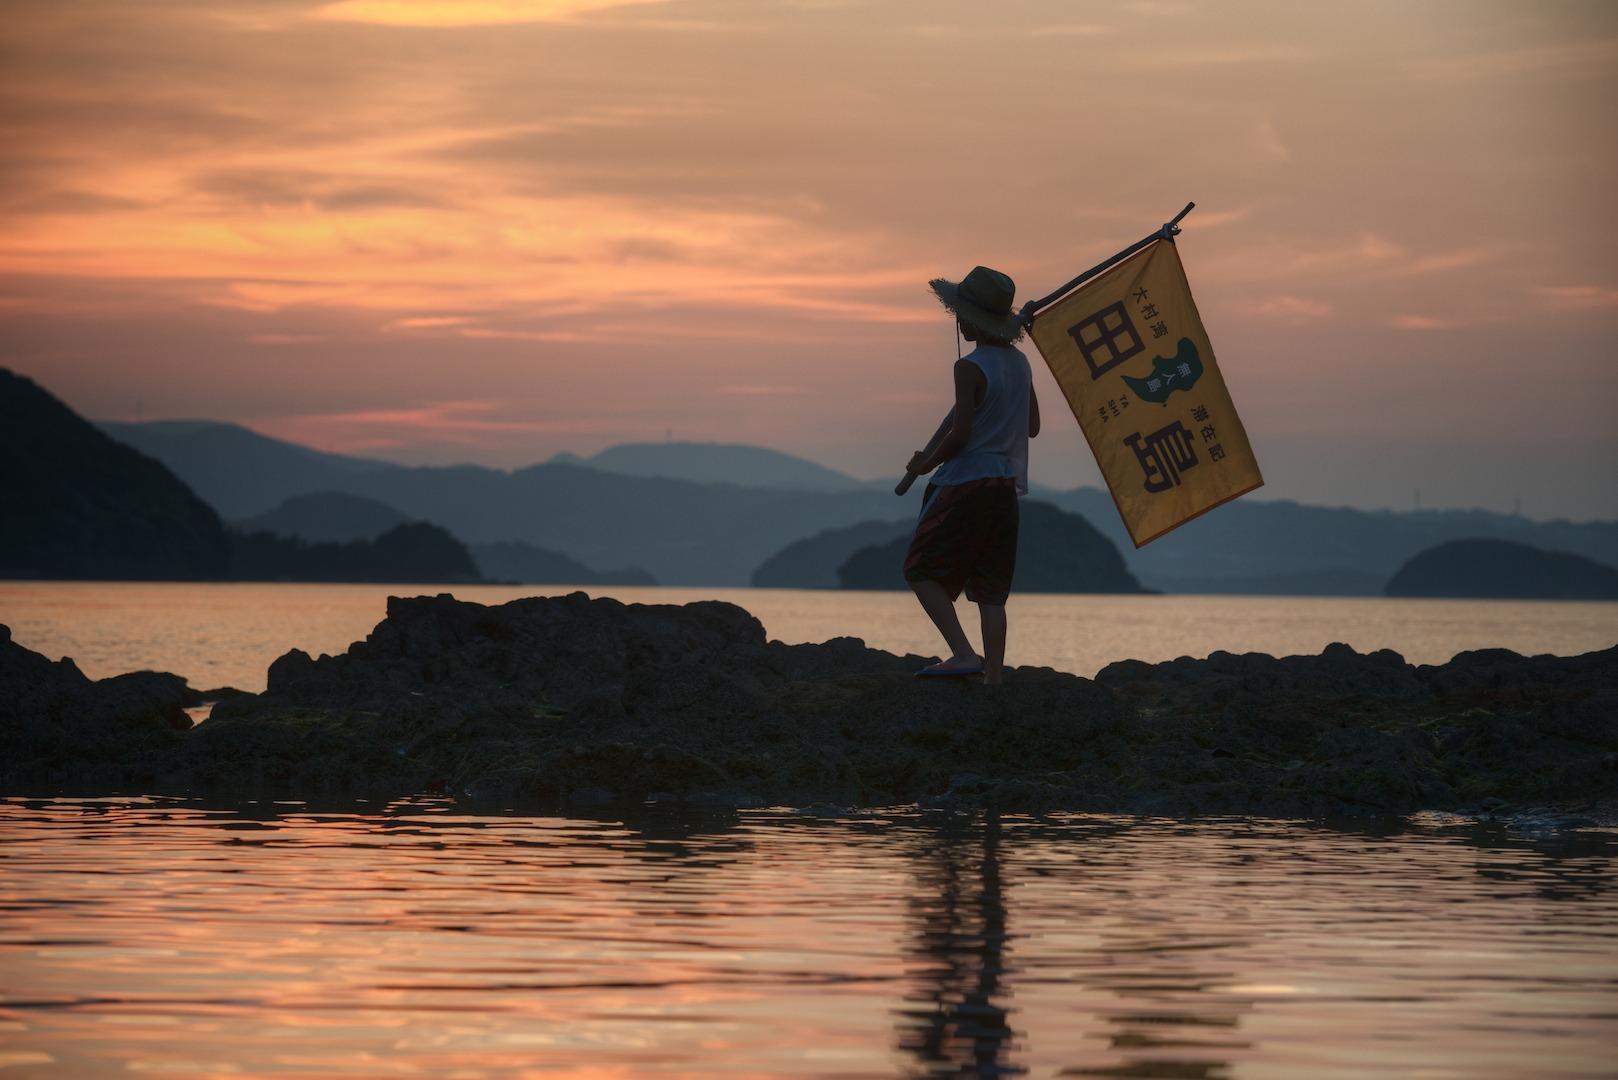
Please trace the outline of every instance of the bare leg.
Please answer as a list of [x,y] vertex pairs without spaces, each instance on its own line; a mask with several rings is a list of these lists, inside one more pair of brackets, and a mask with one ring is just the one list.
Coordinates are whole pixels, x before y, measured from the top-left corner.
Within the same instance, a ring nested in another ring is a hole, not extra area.
[[1002,675],[1007,633],[1007,620],[1005,607],[1000,605],[979,604],[984,652],[984,680],[986,684],[1000,684],[1003,680]]
[[953,603],[944,587],[936,581],[919,581],[909,583],[922,606],[945,640],[951,651],[950,657],[939,668],[975,666],[978,658],[966,636],[957,616]]

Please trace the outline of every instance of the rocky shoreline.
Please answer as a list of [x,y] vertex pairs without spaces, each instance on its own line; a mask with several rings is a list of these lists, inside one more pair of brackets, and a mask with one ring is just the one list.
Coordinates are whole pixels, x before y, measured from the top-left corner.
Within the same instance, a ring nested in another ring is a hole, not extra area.
[[[1006,687],[912,679],[927,657],[889,655],[850,637],[805,646],[768,642],[758,620],[732,604],[628,605],[579,593],[489,606],[440,597],[390,598],[385,620],[341,656],[313,658],[295,649],[273,662],[264,694],[193,690],[175,674],[138,672],[92,683],[68,660],[53,662],[16,644],[0,626],[0,793],[39,794],[54,791],[279,797],[449,795],[470,805],[576,807],[655,801],[730,808],[768,805],[899,806],[1172,814],[1384,815],[1433,810],[1482,815],[1550,808],[1563,824],[1611,823],[1618,800],[1618,647],[1577,657],[1526,657],[1500,649],[1463,653],[1441,666],[1412,666],[1390,650],[1366,654],[1335,644],[1316,657],[1217,653],[1204,660],[1114,663],[1090,680],[1041,668],[1015,668]],[[216,699],[209,719],[194,727],[187,709]]]

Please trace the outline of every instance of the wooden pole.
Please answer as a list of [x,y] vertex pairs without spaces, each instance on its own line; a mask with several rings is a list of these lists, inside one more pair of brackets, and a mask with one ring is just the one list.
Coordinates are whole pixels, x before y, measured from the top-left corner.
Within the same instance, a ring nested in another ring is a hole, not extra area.
[[[929,441],[922,452],[929,455],[945,437],[953,425],[954,417],[953,407],[941,423],[934,435]],[[917,474],[908,471],[894,489],[896,495],[901,496],[906,494],[917,478]]]
[[1024,304],[1018,314],[1025,327],[1030,326],[1037,312],[1049,306],[1086,281],[1096,276],[1148,246],[1162,239],[1170,240],[1181,231],[1178,224],[1196,205],[1191,201],[1173,218],[1158,230],[1076,277],[1045,297]]

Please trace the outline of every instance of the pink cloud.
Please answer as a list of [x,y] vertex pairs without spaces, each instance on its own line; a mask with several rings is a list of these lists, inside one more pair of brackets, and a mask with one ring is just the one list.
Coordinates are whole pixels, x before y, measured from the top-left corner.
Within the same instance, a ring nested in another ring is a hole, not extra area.
[[1480,52],[1463,55],[1422,60],[1413,65],[1412,74],[1417,78],[1443,81],[1496,79],[1545,71],[1555,71],[1561,76],[1609,71],[1618,59],[1618,37],[1604,36],[1596,39]]
[[249,426],[270,436],[338,452],[388,448],[423,442],[449,443],[473,447],[485,445],[490,438],[513,432],[537,432],[550,430],[553,425],[534,420],[510,419],[497,415],[506,405],[495,401],[451,400],[404,408],[366,409],[338,412],[284,416],[252,422]]
[[1487,247],[1473,247],[1446,251],[1435,251],[1410,258],[1391,272],[1394,276],[1416,276],[1439,273],[1481,264],[1499,257],[1501,253],[1498,249]]
[[[1585,454],[1612,441],[1608,402],[1618,294],[1610,250],[1589,227],[1609,214],[1612,153],[1598,133],[1618,83],[1613,22],[1590,6],[1532,13],[1484,4],[1465,18],[1421,5],[1347,13],[1316,5],[1284,18],[1223,19],[1206,4],[1151,0],[1087,12],[1045,0],[998,27],[945,5],[694,1],[606,10],[606,0],[313,0],[225,4],[93,5],[101,19],[46,0],[15,0],[0,25],[10,101],[0,121],[7,190],[0,202],[0,326],[9,358],[98,413],[124,415],[137,398],[151,411],[271,424],[308,443],[510,464],[671,427],[694,439],[733,438],[742,411],[761,442],[814,447],[850,472],[910,450],[911,427],[932,431],[956,342],[924,283],[982,262],[1011,272],[1025,301],[1121,248],[1196,197],[1181,250],[1222,352],[1257,374],[1237,390],[1256,443],[1301,415],[1335,417],[1345,454],[1380,446],[1405,423],[1411,439],[1474,440],[1477,419],[1521,416],[1525,390],[1511,365],[1478,365],[1472,335],[1487,327],[1500,355],[1530,349],[1594,387],[1556,436]],[[1424,371],[1467,371],[1479,409],[1463,423],[1380,406],[1373,380],[1333,382],[1294,363],[1303,342],[1391,368],[1419,354]],[[1061,476],[1094,483],[1090,454],[1057,404],[1049,433],[1069,441]],[[969,132],[998,134],[1018,165],[986,182]],[[939,79],[970,64],[983,93],[940,97]],[[835,418],[803,406],[824,384],[842,387]],[[1494,444],[1505,455],[1531,436],[1508,423]],[[1344,489],[1325,475],[1307,480],[1322,499]],[[1615,504],[1603,491],[1564,512]],[[1053,71],[1078,81],[1053,94]],[[1374,406],[1383,428],[1358,423]]]
[[1278,295],[1239,305],[1238,310],[1243,314],[1255,317],[1273,319],[1293,324],[1314,322],[1332,316],[1333,306],[1325,301],[1289,295]]
[[636,4],[661,3],[665,0],[338,0],[318,10],[316,16],[326,20],[359,22],[398,27],[432,27],[437,28],[568,21],[593,12]]
[[753,397],[788,396],[802,394],[804,389],[797,386],[781,385],[745,384],[743,385],[729,385],[717,387],[715,393],[728,396]]
[[1591,285],[1559,287],[1539,287],[1532,290],[1533,294],[1541,298],[1554,308],[1567,311],[1609,310],[1618,309],[1618,290]]
[[360,410],[286,418],[309,423],[328,423],[342,425],[410,426],[420,430],[536,430],[543,426],[530,421],[511,421],[492,418],[488,415],[501,407],[500,403],[489,401],[442,401],[415,408]]
[[1429,331],[1453,329],[1461,325],[1454,321],[1431,316],[1409,314],[1398,316],[1389,321],[1389,325],[1399,329],[1418,331]]
[[560,330],[516,330],[479,327],[461,327],[456,331],[460,336],[473,339],[560,343],[575,343],[600,342],[616,340],[609,335],[593,334],[578,331]]
[[383,326],[384,331],[400,330],[431,329],[461,326],[472,321],[471,317],[463,316],[420,316],[418,317],[406,317],[393,320]]
[[252,344],[274,346],[282,346],[319,343],[328,340],[324,335],[318,335],[275,333],[260,333],[250,335],[247,340]]

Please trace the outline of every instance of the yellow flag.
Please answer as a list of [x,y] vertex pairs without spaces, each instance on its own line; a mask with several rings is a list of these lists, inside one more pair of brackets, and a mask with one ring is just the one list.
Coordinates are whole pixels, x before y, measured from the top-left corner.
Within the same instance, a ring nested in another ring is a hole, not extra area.
[[1217,506],[1261,486],[1264,481],[1217,365],[1174,243],[1161,239],[1035,315],[1031,337],[1052,371],[1088,441],[1136,548]]

